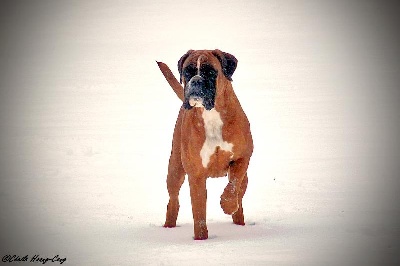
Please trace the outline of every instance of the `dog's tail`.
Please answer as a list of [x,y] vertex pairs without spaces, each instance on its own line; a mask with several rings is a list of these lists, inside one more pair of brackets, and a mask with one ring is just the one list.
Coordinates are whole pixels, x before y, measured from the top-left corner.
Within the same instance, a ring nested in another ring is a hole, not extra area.
[[170,69],[165,63],[156,61],[160,69],[167,81],[174,91],[180,100],[183,101],[184,99],[183,87],[181,85],[175,77]]

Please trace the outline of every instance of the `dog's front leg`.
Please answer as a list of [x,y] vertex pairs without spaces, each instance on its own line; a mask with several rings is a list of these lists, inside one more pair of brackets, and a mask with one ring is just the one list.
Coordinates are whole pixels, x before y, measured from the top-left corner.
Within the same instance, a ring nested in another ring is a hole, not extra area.
[[193,176],[189,176],[190,195],[191,197],[192,211],[194,223],[194,240],[203,240],[208,238],[208,232],[206,222],[206,202],[207,198],[206,181],[206,177]]
[[[247,168],[249,163],[249,159],[245,158],[241,158],[233,162],[229,169],[228,177],[229,181],[222,194],[220,203],[224,213],[231,215],[238,211],[241,205],[239,200],[239,193],[243,188],[243,194],[245,191],[245,187],[247,187],[247,180],[246,178],[244,186],[242,189],[242,183],[246,175]],[[240,195],[242,197],[244,196]]]

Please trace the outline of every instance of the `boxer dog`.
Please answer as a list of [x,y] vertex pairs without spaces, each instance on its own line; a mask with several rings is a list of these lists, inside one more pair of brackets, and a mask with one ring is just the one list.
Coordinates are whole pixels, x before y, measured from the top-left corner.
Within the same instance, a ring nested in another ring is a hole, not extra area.
[[[250,124],[231,85],[232,76],[237,66],[237,60],[233,55],[217,50],[190,50],[181,57],[178,63],[181,85],[183,81],[183,93],[175,91],[184,102],[180,109],[173,135],[172,148],[168,169],[167,184],[169,199],[164,227],[175,227],[179,209],[178,195],[186,173],[188,176],[194,225],[194,240],[203,240],[208,238],[208,231],[206,223],[206,200],[207,196],[206,181],[207,177],[220,177],[228,175],[228,183],[221,196],[220,204],[225,214],[232,215],[233,223],[239,225],[245,225],[242,204],[242,199],[245,193],[248,181],[247,170],[253,150],[253,143],[250,128]],[[172,84],[165,73],[163,72],[168,81]]]

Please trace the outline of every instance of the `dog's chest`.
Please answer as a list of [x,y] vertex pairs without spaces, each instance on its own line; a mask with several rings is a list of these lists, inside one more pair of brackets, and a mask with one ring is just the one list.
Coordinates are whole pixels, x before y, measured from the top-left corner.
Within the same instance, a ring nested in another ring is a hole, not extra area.
[[210,157],[216,152],[217,146],[221,150],[231,153],[231,158],[233,155],[232,150],[233,144],[223,140],[222,134],[222,130],[223,122],[219,113],[214,108],[210,110],[203,110],[202,117],[204,121],[205,135],[205,141],[200,151],[200,155],[202,160],[202,164],[204,168],[208,168],[207,167],[210,161]]

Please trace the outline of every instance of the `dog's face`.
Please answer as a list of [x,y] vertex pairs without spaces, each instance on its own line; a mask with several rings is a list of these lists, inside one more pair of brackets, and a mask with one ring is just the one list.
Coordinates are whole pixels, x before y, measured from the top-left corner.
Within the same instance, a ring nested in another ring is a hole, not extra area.
[[184,100],[183,107],[186,109],[190,109],[194,107],[203,107],[208,110],[214,108],[216,95],[218,92],[217,84],[218,79],[223,78],[232,81],[231,77],[237,66],[237,60],[233,55],[216,50],[211,51],[209,50],[189,50],[186,54],[182,56],[178,63],[178,69],[181,77],[180,81],[184,83]]

